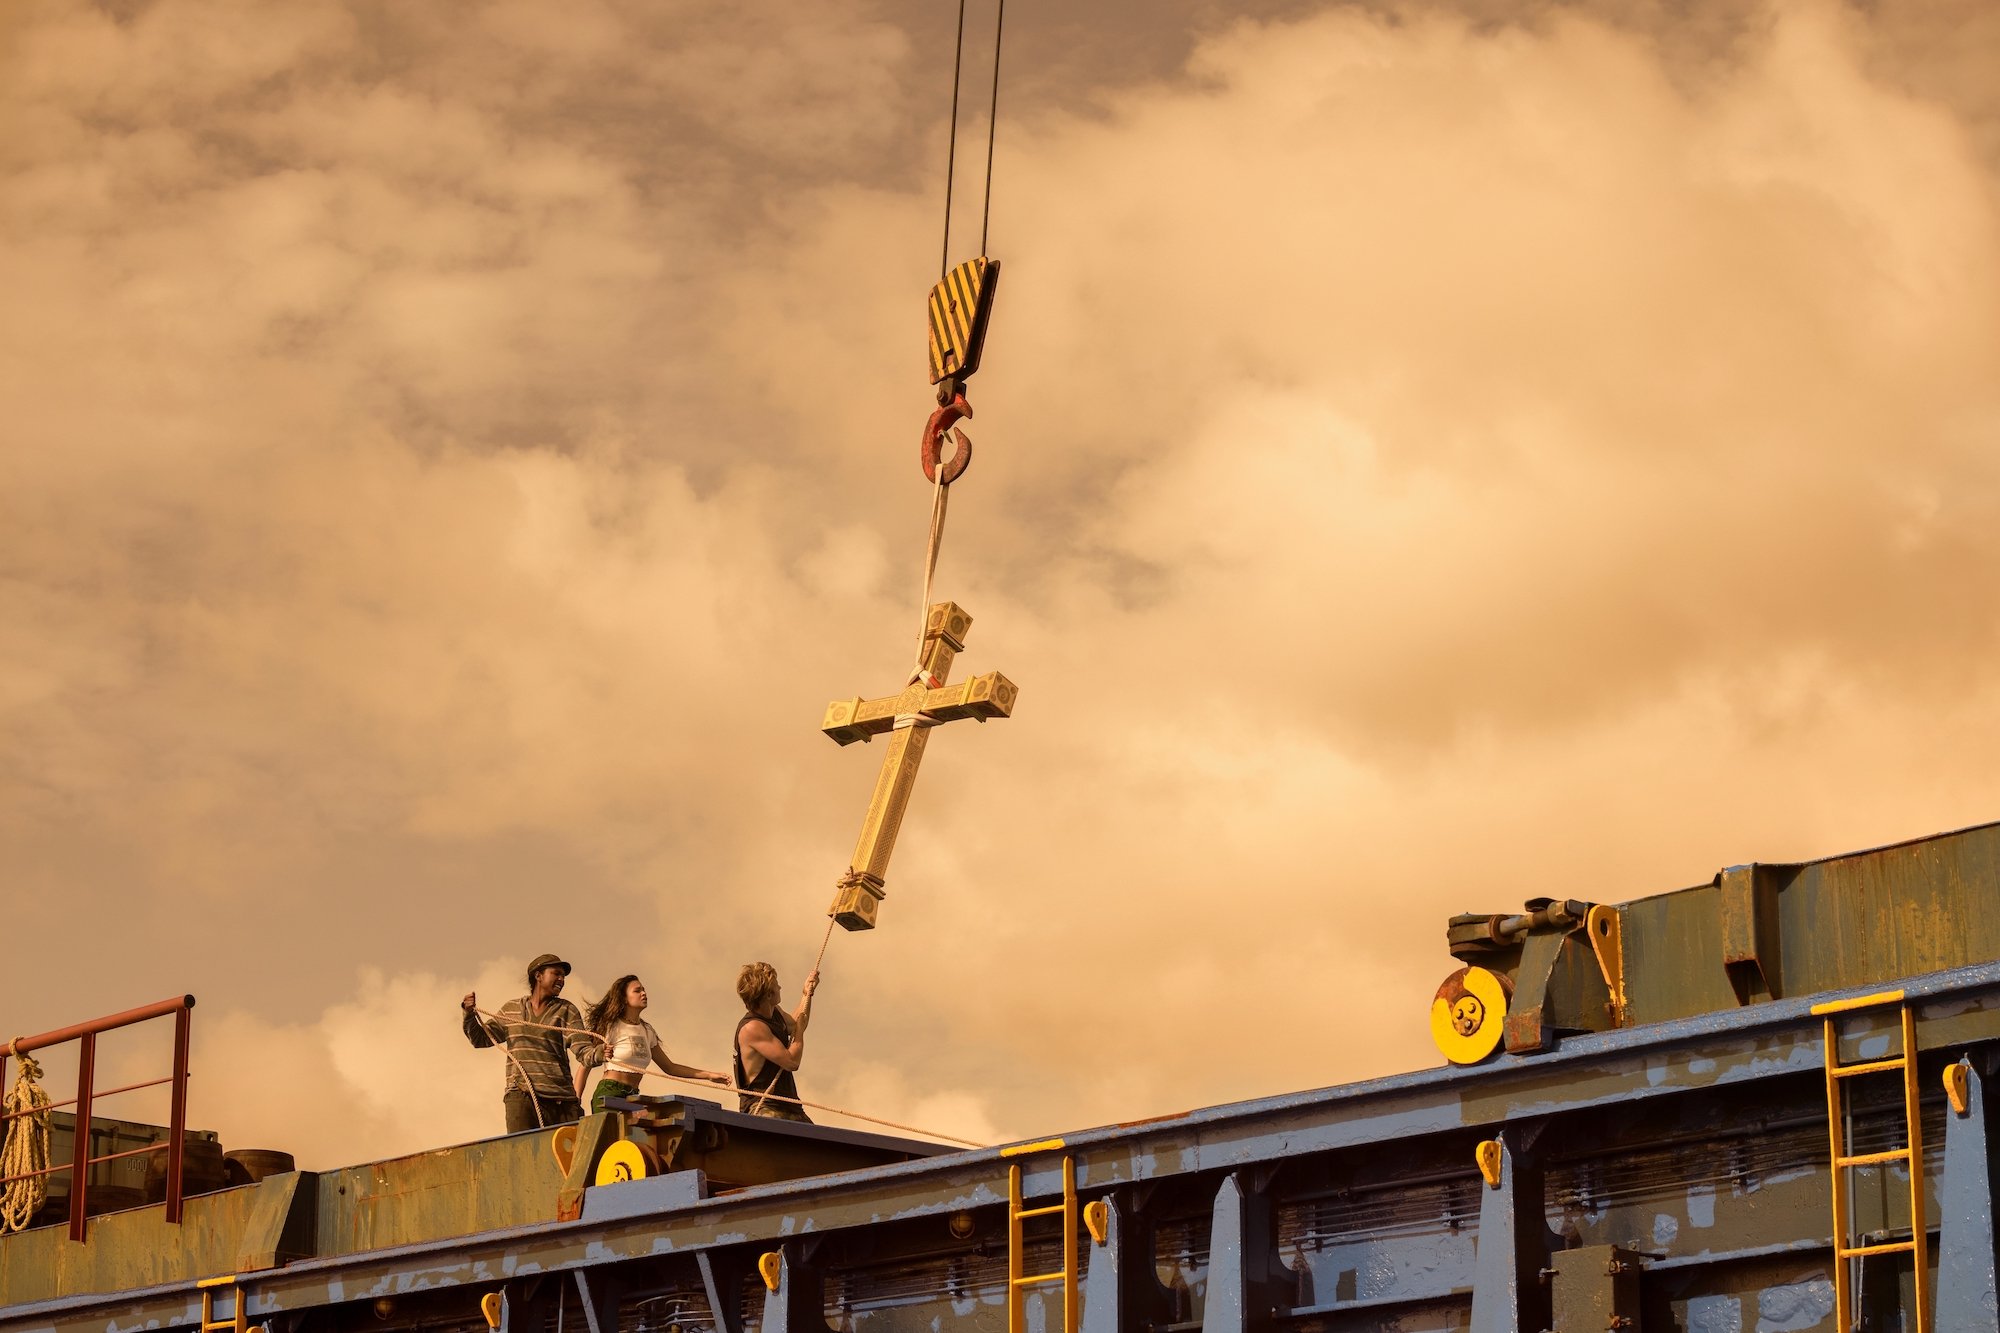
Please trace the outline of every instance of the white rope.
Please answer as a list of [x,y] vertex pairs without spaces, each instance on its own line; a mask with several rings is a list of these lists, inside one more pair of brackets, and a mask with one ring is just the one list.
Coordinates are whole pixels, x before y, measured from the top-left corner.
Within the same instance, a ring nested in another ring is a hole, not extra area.
[[[759,1104],[766,1099],[786,1102],[975,1148],[991,1146],[929,1129],[907,1125],[835,1106],[774,1095],[767,1090],[759,1099]],[[475,1013],[492,1017],[497,1021],[517,1023],[521,1026],[571,1033],[579,1029],[530,1022],[525,1020],[504,1020],[498,1015],[489,1015],[487,1011],[475,1009]],[[710,1089],[717,1086],[704,1080],[691,1080],[649,1069],[640,1073],[642,1077],[660,1078]],[[608,1045],[608,1039],[587,1029],[580,1030]],[[740,1094],[748,1090],[735,1086],[732,1080],[730,1088]],[[824,940],[820,951],[823,959],[825,945]]]
[[0,1106],[9,1116],[4,1144],[0,1144],[0,1177],[20,1177],[0,1186],[0,1233],[25,1229],[47,1199],[51,1146],[50,1099],[38,1083],[43,1071],[33,1057],[20,1053],[12,1042],[9,1047],[19,1064],[15,1086]]
[[[535,1023],[525,1019],[509,1020],[502,1015],[474,1007],[471,1012],[478,1015],[489,1039],[493,1038],[493,1031],[482,1021],[489,1018],[505,1027],[511,1024],[569,1033],[580,1032],[608,1046],[609,1039],[591,1030]],[[511,1034],[495,1040],[494,1044],[498,1046],[519,1075],[535,1116],[538,1128],[548,1128],[540,1109],[541,1098],[521,1063],[510,1049]],[[573,1096],[572,1100],[582,1101],[580,1097]]]
[[928,687],[935,687],[935,678],[930,674],[924,652],[927,634],[933,579],[940,551],[948,504],[948,487],[945,481],[946,463],[941,458],[935,468],[935,483],[920,604],[919,624],[914,663],[909,679],[909,683],[922,682]]

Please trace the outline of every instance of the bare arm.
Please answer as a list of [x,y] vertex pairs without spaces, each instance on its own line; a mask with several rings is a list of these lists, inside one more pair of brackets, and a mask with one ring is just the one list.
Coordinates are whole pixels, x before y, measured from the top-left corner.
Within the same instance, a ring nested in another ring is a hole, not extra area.
[[798,1030],[789,1044],[779,1042],[766,1022],[760,1021],[745,1024],[742,1030],[742,1041],[747,1047],[767,1061],[786,1071],[798,1071],[802,1062],[804,1038],[804,1030]]
[[584,1025],[579,1011],[573,1006],[565,1003],[553,1017],[553,1026],[572,1029],[563,1039],[566,1048],[574,1063],[572,1082],[577,1099],[580,1103],[590,1067],[603,1061],[603,1040]]
[[700,1080],[725,1085],[730,1083],[730,1076],[724,1073],[682,1065],[672,1060],[663,1047],[655,1045],[651,1053],[653,1061],[666,1073],[677,1078]]
[[803,1037],[810,1020],[810,1013],[814,995],[819,981],[819,973],[815,971],[807,977],[802,989],[802,999],[797,1012],[788,1016],[802,1046]]

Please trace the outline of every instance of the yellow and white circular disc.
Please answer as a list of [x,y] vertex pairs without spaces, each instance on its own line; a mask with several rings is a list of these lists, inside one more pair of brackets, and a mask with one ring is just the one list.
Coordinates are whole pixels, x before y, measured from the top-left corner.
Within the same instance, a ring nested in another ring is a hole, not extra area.
[[1434,1042],[1449,1062],[1463,1065],[1476,1063],[1490,1056],[1500,1043],[1508,1000],[1506,984],[1502,977],[1484,968],[1470,965],[1449,976],[1438,990],[1431,1007],[1430,1024]]
[[648,1174],[648,1166],[641,1146],[630,1140],[620,1140],[607,1148],[598,1163],[595,1175],[595,1184],[602,1185],[645,1178]]

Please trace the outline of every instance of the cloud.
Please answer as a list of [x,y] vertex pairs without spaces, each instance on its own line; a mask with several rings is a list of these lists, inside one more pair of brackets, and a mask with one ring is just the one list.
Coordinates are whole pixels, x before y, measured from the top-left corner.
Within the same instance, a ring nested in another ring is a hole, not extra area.
[[[1183,61],[1005,103],[992,229],[1007,271],[976,401],[977,463],[954,492],[937,587],[976,617],[963,668],[1004,670],[1024,688],[1014,719],[936,733],[875,933],[831,940],[806,1096],[981,1140],[1120,1119],[1430,1063],[1423,1022],[1448,913],[1550,893],[1613,901],[1706,878],[1718,864],[1821,854],[1993,815],[1992,734],[2000,277],[1991,110],[1958,52],[1991,26],[1947,5],[1896,15],[1790,2],[1748,11],[1302,7],[1201,32]],[[499,1074],[456,1036],[456,996],[555,948],[593,982],[637,970],[679,1059],[725,1061],[737,965],[768,957],[794,982],[812,956],[880,754],[812,735],[825,700],[895,689],[914,633],[928,497],[910,448],[925,409],[919,307],[936,259],[929,32],[901,11],[835,5],[766,30],[702,8],[486,6],[464,24],[328,6],[267,23],[206,0],[165,0],[130,14],[34,9],[2,56],[0,172],[0,518],[0,865],[16,930],[47,939],[96,914],[92,986],[55,950],[22,961],[18,1030],[196,989],[198,1088],[258,1069],[255,1090],[197,1099],[197,1120],[322,1165],[489,1132]]]

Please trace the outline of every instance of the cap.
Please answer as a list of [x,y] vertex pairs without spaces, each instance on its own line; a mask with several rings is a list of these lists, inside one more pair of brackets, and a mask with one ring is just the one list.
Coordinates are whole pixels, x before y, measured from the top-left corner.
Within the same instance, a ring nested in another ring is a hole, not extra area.
[[528,966],[527,973],[528,982],[532,985],[536,975],[543,968],[553,966],[561,968],[565,978],[572,970],[571,965],[551,952],[537,956]]

